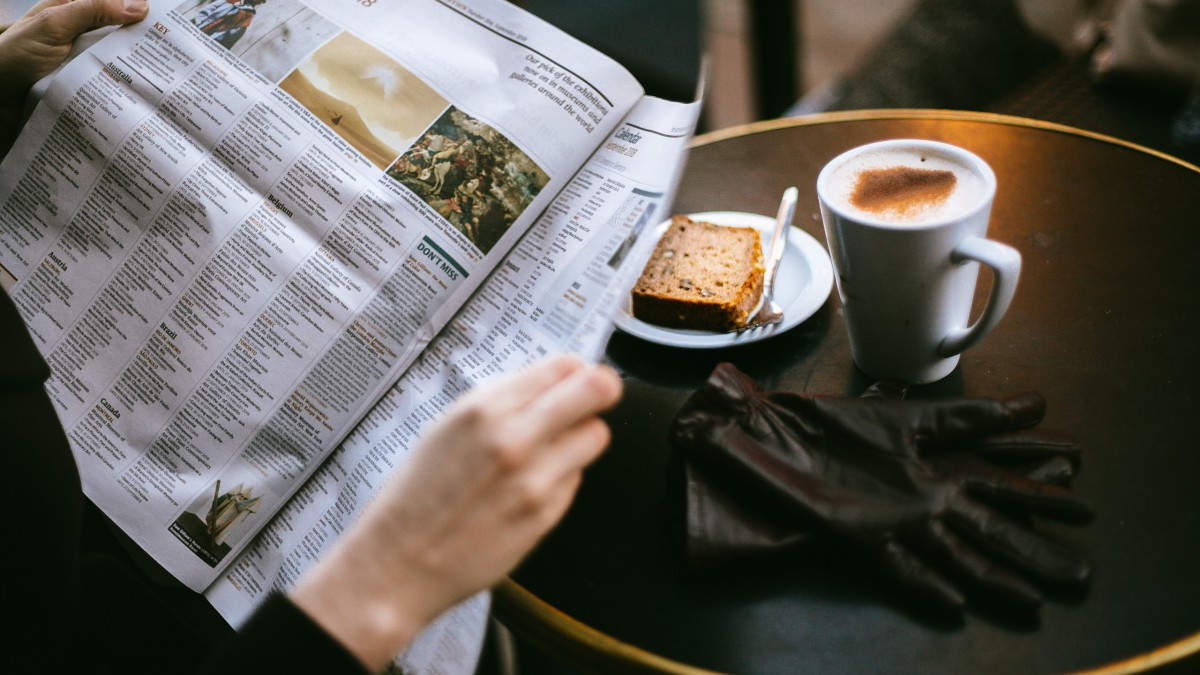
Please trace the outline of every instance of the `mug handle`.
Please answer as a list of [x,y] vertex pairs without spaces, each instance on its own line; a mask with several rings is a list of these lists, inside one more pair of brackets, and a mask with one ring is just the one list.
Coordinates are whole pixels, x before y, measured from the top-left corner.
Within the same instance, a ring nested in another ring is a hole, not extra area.
[[968,327],[952,329],[938,346],[938,356],[949,357],[961,353],[975,344],[997,324],[1008,308],[1015,293],[1021,267],[1021,256],[1014,248],[988,239],[973,236],[961,241],[951,255],[951,262],[958,264],[973,260],[990,267],[993,272],[993,283],[987,304],[974,324]]

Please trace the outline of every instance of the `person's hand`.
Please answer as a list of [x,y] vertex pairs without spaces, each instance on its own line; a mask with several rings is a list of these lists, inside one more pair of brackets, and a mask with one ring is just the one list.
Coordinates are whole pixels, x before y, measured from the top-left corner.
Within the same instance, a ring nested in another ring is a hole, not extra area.
[[146,0],[41,0],[0,35],[0,100],[9,100],[8,96],[22,96],[38,80],[51,72],[66,59],[76,38],[82,34],[100,27],[132,23],[143,19],[149,10]]
[[81,34],[105,26],[127,24],[142,20],[148,12],[147,0],[40,0],[25,14],[0,34],[0,157],[6,152],[15,134],[25,96],[32,85],[59,66],[68,56],[74,42]]
[[1093,510],[1063,486],[1073,475],[1080,448],[1061,434],[1032,428],[1044,415],[1045,400],[1033,393],[1002,400],[980,399],[901,400],[882,396],[852,399],[764,391],[730,364],[722,364],[679,412],[672,426],[671,441],[688,463],[690,536],[702,552],[729,555],[773,546],[786,547],[811,536],[834,534],[868,551],[902,589],[921,598],[929,609],[960,614],[967,593],[1029,610],[1039,605],[1042,596],[1035,583],[1075,586],[1085,583],[1090,569],[1082,557],[1035,531],[1030,516],[1038,515],[1072,523],[1088,522]]
[[565,512],[575,494],[583,469],[599,455],[609,441],[609,429],[596,415],[613,405],[621,394],[621,379],[608,367],[586,365],[573,357],[560,356],[545,360],[522,371],[485,382],[462,397],[423,436],[411,457],[397,470],[339,542],[300,581],[292,593],[293,601],[373,670],[383,666],[410,641],[422,627],[462,599],[494,585],[521,560]]

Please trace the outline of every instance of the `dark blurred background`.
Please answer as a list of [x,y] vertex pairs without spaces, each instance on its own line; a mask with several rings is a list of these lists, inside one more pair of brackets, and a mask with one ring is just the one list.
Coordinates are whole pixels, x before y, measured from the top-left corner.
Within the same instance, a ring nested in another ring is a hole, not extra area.
[[662,0],[654,3],[620,0],[592,4],[561,0],[521,0],[519,4],[620,61],[644,83],[649,93],[678,100],[691,99],[703,53],[710,60],[701,132],[763,119],[838,110],[886,108],[930,108],[993,112],[1050,121],[1120,138],[1196,162],[1200,151],[1200,0],[1083,0],[1049,3],[1038,0]]
[[[709,63],[700,132],[776,117],[840,110],[887,108],[930,108],[992,112],[1034,118],[1109,135],[1200,163],[1200,0],[762,0],[607,0],[591,3],[574,0],[512,0],[516,3],[615,58],[640,79],[649,94],[675,100],[690,100],[694,95],[703,54]],[[4,0],[0,5],[0,26],[13,21],[35,0]]]

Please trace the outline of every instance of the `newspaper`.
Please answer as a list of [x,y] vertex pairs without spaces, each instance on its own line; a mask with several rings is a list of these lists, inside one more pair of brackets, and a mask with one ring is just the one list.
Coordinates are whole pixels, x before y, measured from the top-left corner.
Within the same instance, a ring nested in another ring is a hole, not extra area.
[[[188,1],[99,39],[54,76],[0,172],[0,275],[53,372],[47,387],[73,447],[88,497],[171,574],[206,597],[232,625],[239,626],[271,589],[287,589],[355,517],[428,423],[471,384],[553,352],[572,351],[597,360],[612,330],[612,320],[648,253],[647,234],[666,216],[698,115],[699,102],[674,103],[647,96],[635,79],[615,62],[525,12],[499,0]],[[489,600],[485,592],[445,615],[396,660],[406,672],[472,672],[478,658]]]

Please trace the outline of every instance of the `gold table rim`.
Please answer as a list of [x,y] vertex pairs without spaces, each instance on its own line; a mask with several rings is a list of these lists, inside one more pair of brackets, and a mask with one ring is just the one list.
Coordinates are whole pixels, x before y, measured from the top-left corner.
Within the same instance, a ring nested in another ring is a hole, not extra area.
[[785,128],[857,121],[902,120],[946,120],[982,122],[1050,131],[1087,138],[1135,150],[1200,173],[1200,166],[1165,152],[1112,136],[1067,125],[1036,119],[1003,114],[941,109],[898,109],[868,109],[831,112],[759,121],[710,131],[695,136],[691,143],[693,147]]

